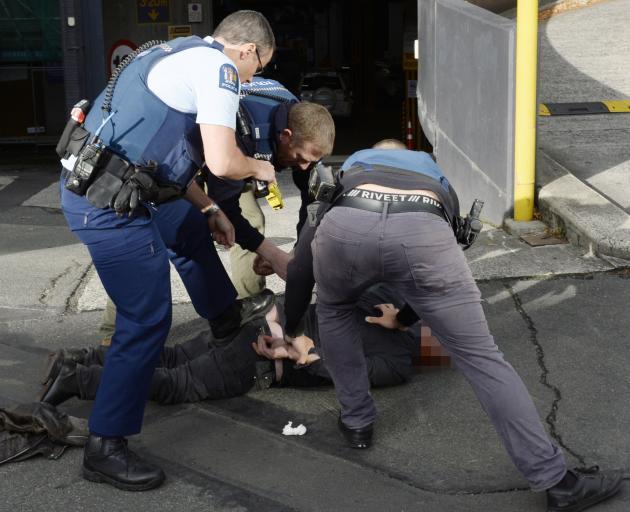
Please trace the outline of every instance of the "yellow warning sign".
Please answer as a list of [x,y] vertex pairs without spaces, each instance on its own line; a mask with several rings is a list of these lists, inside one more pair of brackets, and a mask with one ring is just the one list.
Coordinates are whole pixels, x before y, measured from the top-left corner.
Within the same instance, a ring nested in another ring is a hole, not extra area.
[[168,40],[173,39],[179,37],[186,37],[192,35],[192,29],[191,25],[168,25]]

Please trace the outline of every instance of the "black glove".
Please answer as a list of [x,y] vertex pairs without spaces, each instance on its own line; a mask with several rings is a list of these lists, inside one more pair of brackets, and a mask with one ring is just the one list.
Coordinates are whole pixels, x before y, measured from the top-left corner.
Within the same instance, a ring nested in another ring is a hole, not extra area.
[[156,200],[159,195],[159,187],[154,177],[156,165],[150,161],[147,166],[137,166],[126,176],[123,184],[117,195],[111,200],[110,205],[116,212],[117,216],[122,216],[126,214],[130,217],[136,215],[142,211],[142,203]]

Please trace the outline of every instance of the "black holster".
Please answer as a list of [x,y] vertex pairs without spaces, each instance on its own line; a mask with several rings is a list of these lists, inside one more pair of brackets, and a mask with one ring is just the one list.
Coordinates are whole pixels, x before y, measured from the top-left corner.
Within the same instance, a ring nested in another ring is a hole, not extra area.
[[111,152],[107,152],[109,157],[105,164],[87,190],[86,194],[86,198],[90,203],[98,208],[106,208],[110,206],[111,202],[116,196],[122,187],[124,182],[133,171],[134,167],[126,160]]

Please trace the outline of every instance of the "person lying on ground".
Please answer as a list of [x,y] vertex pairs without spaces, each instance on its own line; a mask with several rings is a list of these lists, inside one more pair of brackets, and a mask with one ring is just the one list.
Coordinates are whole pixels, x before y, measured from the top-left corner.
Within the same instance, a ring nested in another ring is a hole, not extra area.
[[[261,389],[271,386],[309,387],[327,385],[333,383],[319,354],[319,335],[314,304],[309,310],[305,320],[305,335],[299,337],[290,345],[284,341],[281,325],[283,321],[283,306],[279,303],[269,311],[266,318],[255,319],[243,325],[239,332],[226,345],[218,345],[210,331],[204,331],[194,338],[163,350],[150,387],[150,399],[162,404],[171,404],[232,397],[244,394],[255,386]],[[386,308],[380,304],[398,302],[385,285],[377,285],[366,291],[354,311],[360,323],[360,333],[371,385],[376,388],[406,383],[413,374],[412,357],[419,355],[418,337],[411,333],[387,329],[377,324],[365,322],[366,315],[375,315],[375,303],[381,311]],[[40,400],[56,406],[73,397],[92,401],[96,395],[102,374],[102,368],[108,349],[105,345],[87,348],[58,350],[50,356],[44,378],[46,384]]]

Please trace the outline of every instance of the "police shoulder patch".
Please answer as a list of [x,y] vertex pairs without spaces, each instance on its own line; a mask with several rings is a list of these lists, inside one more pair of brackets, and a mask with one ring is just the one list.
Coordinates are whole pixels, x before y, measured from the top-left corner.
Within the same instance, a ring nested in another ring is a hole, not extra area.
[[233,65],[229,64],[223,64],[219,71],[219,87],[226,89],[238,95],[239,87],[239,81],[238,74],[236,69]]

